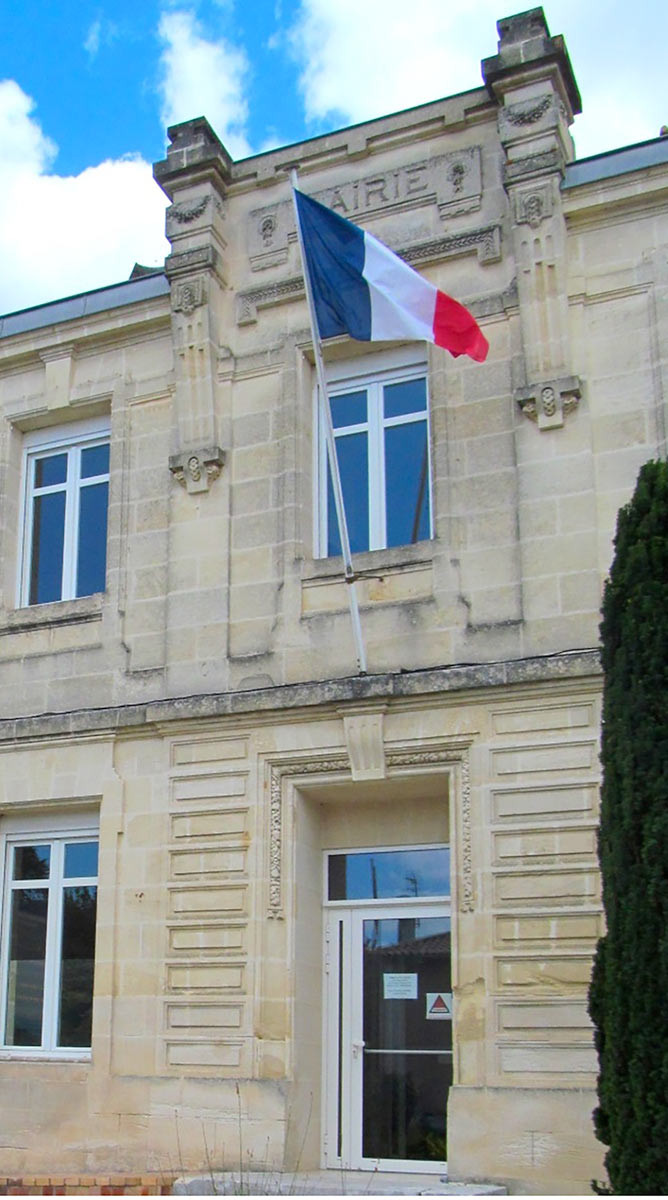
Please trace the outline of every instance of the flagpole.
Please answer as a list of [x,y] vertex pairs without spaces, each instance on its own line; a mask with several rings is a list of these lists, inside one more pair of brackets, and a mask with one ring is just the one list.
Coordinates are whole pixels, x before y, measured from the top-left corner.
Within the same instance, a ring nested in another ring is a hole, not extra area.
[[356,578],[352,561],[332,419],[316,314],[295,193],[298,183],[297,168],[292,167],[290,173],[297,234],[301,255],[305,289],[313,343],[319,396],[319,414],[324,428],[344,567],[359,673],[367,673],[366,657],[361,625],[356,587]]

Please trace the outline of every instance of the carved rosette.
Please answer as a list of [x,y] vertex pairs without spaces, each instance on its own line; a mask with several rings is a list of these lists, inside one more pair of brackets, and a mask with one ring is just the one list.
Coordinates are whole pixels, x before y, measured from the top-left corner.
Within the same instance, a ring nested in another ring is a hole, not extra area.
[[[461,854],[461,882],[459,900],[459,910],[466,913],[475,911],[475,899],[473,878],[471,824],[471,795],[468,744],[455,747],[443,747],[426,750],[412,750],[390,751],[385,756],[387,770],[425,766],[446,767],[451,764],[459,770],[459,847]],[[269,779],[269,887],[267,915],[271,918],[283,918],[283,781],[287,778],[314,775],[344,774],[350,778],[350,761],[347,755],[333,758],[271,764]]]
[[225,453],[217,445],[202,448],[189,450],[169,457],[169,469],[180,484],[191,494],[208,491],[213,481],[220,475],[225,459]]
[[539,429],[544,430],[562,427],[564,423],[564,418],[578,406],[582,391],[580,378],[572,376],[543,381],[528,388],[518,389],[515,393],[515,398],[525,416],[537,423]]

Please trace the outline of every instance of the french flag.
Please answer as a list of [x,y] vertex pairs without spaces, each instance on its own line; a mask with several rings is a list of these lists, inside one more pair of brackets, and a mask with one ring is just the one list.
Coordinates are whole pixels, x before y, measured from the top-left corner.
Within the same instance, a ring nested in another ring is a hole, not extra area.
[[460,303],[439,290],[410,267],[379,240],[299,190],[294,189],[302,243],[310,279],[320,339],[347,334],[358,341],[379,341],[404,339],[427,340],[450,351],[453,356],[468,355],[477,362],[484,362],[488,352],[488,343],[470,312]]

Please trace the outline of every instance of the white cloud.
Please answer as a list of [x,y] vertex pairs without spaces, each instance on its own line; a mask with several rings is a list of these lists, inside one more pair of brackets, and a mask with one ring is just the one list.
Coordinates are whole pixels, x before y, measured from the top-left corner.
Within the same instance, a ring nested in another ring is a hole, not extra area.
[[57,150],[32,114],[35,105],[14,80],[0,81],[0,312],[11,311],[126,279],[136,260],[159,267],[169,247],[163,236],[165,198],[151,178],[151,166],[138,157],[104,162],[75,176],[61,176],[50,169]]
[[119,37],[119,27],[112,21],[98,17],[91,24],[83,44],[86,52],[92,62],[97,56],[102,46],[108,47]]
[[360,121],[480,85],[480,49],[489,46],[488,53],[494,53],[494,22],[499,0],[477,0],[474,12],[467,0],[387,0],[337,0],[303,0],[292,34],[293,50],[302,67],[300,81],[307,120],[321,120],[338,113],[348,121]]
[[248,112],[244,89],[249,70],[248,61],[245,52],[222,39],[206,40],[192,10],[164,12],[159,23],[159,35],[165,46],[160,60],[163,74],[160,89],[162,97],[162,121],[167,126],[205,115],[233,158],[243,158],[251,153],[245,130]]
[[98,52],[100,44],[102,26],[99,18],[92,22],[84,43],[84,48],[91,59],[95,58]]
[[[358,122],[482,85],[480,60],[497,52],[496,19],[525,6],[488,0],[357,0],[302,0],[290,34],[292,51],[300,67],[300,86],[307,120],[319,123]],[[632,22],[623,0],[606,0],[605,15],[600,4],[583,5],[580,0],[547,0],[544,7],[551,34],[564,34],[583,101],[583,115],[576,118],[573,132],[580,157],[657,135],[668,114],[665,104],[665,48],[668,35],[668,8],[663,0],[636,0]]]

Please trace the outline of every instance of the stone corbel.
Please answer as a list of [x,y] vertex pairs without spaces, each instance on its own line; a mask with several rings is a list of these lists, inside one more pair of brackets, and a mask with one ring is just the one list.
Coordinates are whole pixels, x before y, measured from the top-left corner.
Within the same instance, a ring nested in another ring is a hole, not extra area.
[[344,717],[344,732],[351,768],[352,777],[354,781],[381,779],[385,778],[386,772],[383,730],[383,712],[359,714]]
[[191,494],[208,491],[212,482],[220,475],[225,459],[224,451],[216,446],[209,446],[190,450],[169,457],[169,469],[179,483]]
[[539,429],[543,430],[562,427],[564,423],[564,417],[576,408],[581,396],[581,381],[576,375],[538,382],[530,387],[515,390],[515,398],[525,416],[537,423]]

